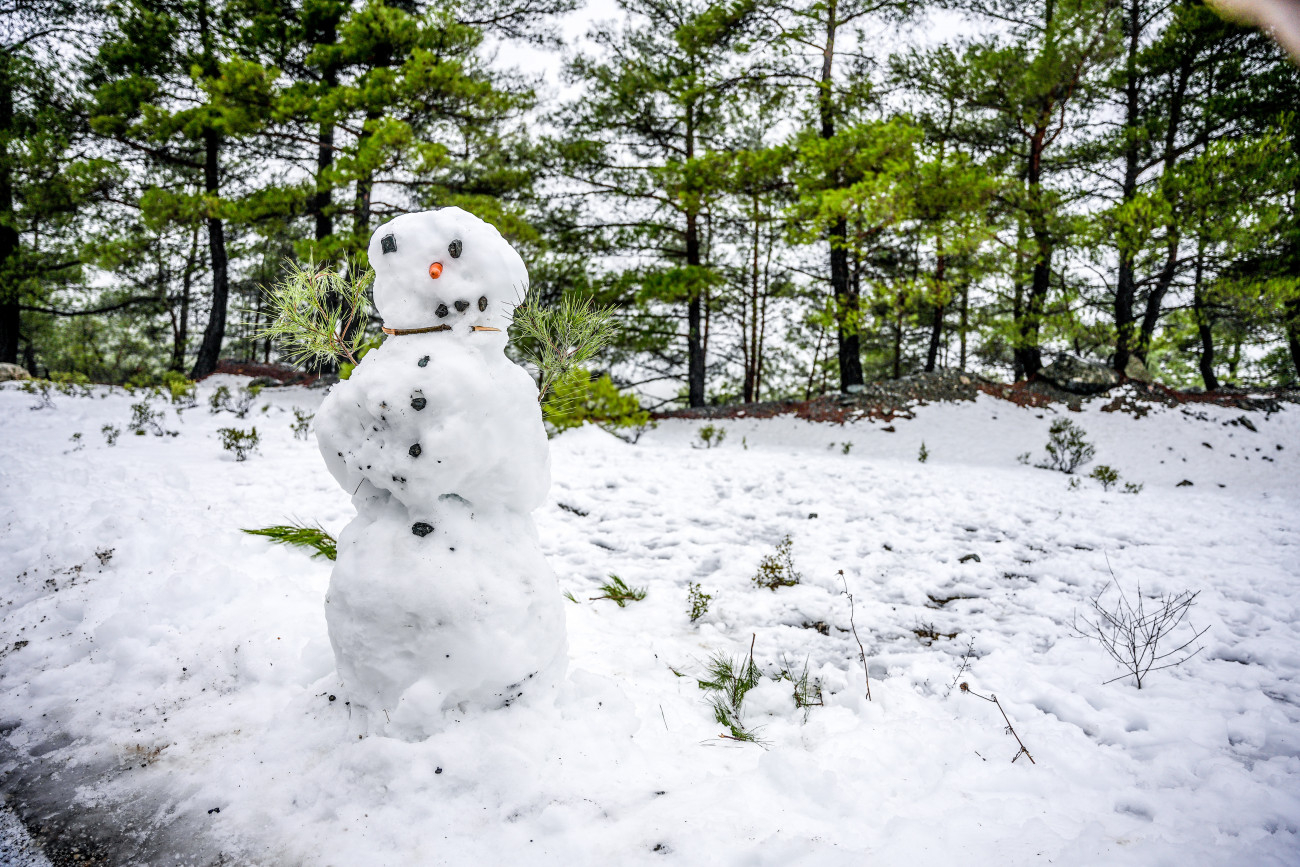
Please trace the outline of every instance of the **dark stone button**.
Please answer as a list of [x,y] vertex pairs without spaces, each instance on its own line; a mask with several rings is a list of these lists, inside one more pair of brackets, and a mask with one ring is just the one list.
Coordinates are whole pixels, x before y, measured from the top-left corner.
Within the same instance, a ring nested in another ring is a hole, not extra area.
[[444,318],[449,315],[449,311],[448,307],[444,304],[440,304],[435,311],[436,315],[440,318]]
[[486,296],[481,296],[478,300],[477,305],[480,312],[486,311],[488,305],[488,301]]
[[454,305],[457,311],[463,313],[469,306],[469,301],[461,299],[454,302]]
[[423,410],[428,403],[424,397],[420,396],[421,397],[414,397],[411,401],[411,405],[414,410],[419,411]]
[[449,243],[448,252],[452,258],[459,258],[462,252],[463,246],[461,240],[457,239]]
[[393,234],[387,234],[381,238],[381,252],[384,254],[392,253],[396,252],[397,248],[395,237]]
[[423,368],[427,366],[429,362],[430,358],[427,354],[421,358],[417,363],[417,366]]
[[434,528],[433,526],[425,522],[417,522],[412,525],[411,532],[418,537],[424,537],[433,532]]
[[418,458],[421,454],[422,450],[420,445],[421,444],[417,443],[412,445],[408,451],[409,455],[414,458]]

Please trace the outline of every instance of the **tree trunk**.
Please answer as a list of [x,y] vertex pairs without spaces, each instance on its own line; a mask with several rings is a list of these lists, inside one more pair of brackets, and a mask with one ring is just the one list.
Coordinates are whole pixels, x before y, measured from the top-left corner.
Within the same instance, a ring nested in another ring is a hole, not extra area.
[[[208,321],[190,377],[196,379],[209,375],[217,368],[226,328],[228,292],[228,264],[223,220],[218,216],[210,214],[207,219],[209,249],[212,271],[213,286],[211,308]],[[221,140],[219,134],[213,128],[204,132],[205,158],[205,192],[215,199],[219,194],[219,168],[218,163]]]
[[1215,391],[1220,387],[1214,371],[1214,347],[1211,315],[1205,300],[1202,287],[1203,265],[1202,255],[1198,253],[1195,268],[1195,279],[1193,297],[1193,310],[1201,345],[1199,367],[1206,391]]
[[[850,386],[863,384],[857,317],[858,297],[850,284],[847,246],[847,219],[841,218],[833,223],[828,232],[831,295],[833,299],[837,330],[838,358],[841,392],[847,393]],[[826,26],[821,74],[818,84],[818,115],[821,138],[828,140],[835,136],[835,116],[833,96],[833,68],[838,25],[838,0],[829,0],[826,9]],[[838,180],[832,170],[827,180],[832,187]]]
[[742,337],[745,353],[745,364],[742,399],[747,405],[755,400],[758,369],[759,294],[760,229],[758,197],[756,192],[752,197],[752,207],[753,227],[751,235],[752,248],[748,321],[748,329],[742,329]]
[[[932,306],[933,318],[925,368],[925,372],[934,372],[942,333],[946,304],[942,300]],[[945,276],[946,257],[940,253],[937,258],[935,273],[935,286],[941,300],[944,296],[942,292]]]
[[936,365],[941,339],[942,329],[946,305],[938,304],[933,306],[933,318],[925,368],[925,372],[934,372]]
[[[228,263],[223,220],[213,211],[207,218],[213,289],[210,315],[190,378],[197,379],[208,375],[216,369],[225,333],[228,295]],[[204,177],[205,191],[211,200],[218,201],[220,194],[220,167],[219,162],[222,139],[215,127],[210,126],[203,132],[204,154]],[[198,9],[198,21],[203,49],[203,71],[206,76],[216,78],[217,63],[211,43],[207,2],[200,2]]]
[[16,364],[18,360],[18,350],[21,324],[19,286],[11,267],[11,261],[17,257],[20,242],[13,200],[13,183],[8,146],[13,130],[13,88],[7,54],[0,54],[0,281],[0,346],[0,362]]
[[173,355],[171,369],[178,371],[183,370],[188,340],[188,321],[194,270],[197,266],[199,227],[196,223],[191,238],[191,245],[182,279],[182,292],[180,300],[180,309],[174,331]]
[[[1124,151],[1124,176],[1122,184],[1122,201],[1128,203],[1136,196],[1138,175],[1139,87],[1137,68],[1140,30],[1140,0],[1129,0],[1127,28],[1128,43],[1126,55],[1125,84],[1125,120],[1123,129],[1127,135]],[[1133,305],[1136,292],[1134,266],[1136,251],[1123,241],[1122,234],[1117,246],[1119,261],[1113,312],[1116,328],[1116,348],[1113,367],[1122,376],[1126,370],[1134,339],[1133,328],[1134,322]]]
[[1288,300],[1285,304],[1284,308],[1287,319],[1285,327],[1291,358],[1296,371],[1297,382],[1300,382],[1300,297]]
[[332,122],[322,122],[319,127],[319,138],[316,171],[316,190],[313,206],[315,214],[315,240],[320,242],[334,234],[333,217],[331,211],[332,206],[333,182],[326,177],[332,166],[334,151],[334,126]]
[[960,354],[959,369],[963,371],[967,370],[967,341],[969,294],[969,284],[963,284],[962,289],[960,312]]
[[[333,165],[335,129],[333,118],[320,121],[318,131],[318,142],[315,179],[316,191],[312,207],[315,219],[315,240],[319,242],[331,236],[334,231],[332,210],[333,198],[333,178],[327,177]],[[322,24],[315,37],[316,45],[333,45],[337,40],[337,21],[332,16]],[[323,70],[322,81],[332,92],[337,86],[338,71],[332,62]]]
[[[1166,224],[1166,260],[1147,299],[1141,326],[1133,351],[1145,364],[1155,329],[1161,316],[1163,300],[1172,284],[1177,272],[1180,237],[1175,224],[1172,220]],[[1172,92],[1164,145],[1164,177],[1171,178],[1176,159],[1177,136],[1183,117],[1184,96],[1193,70],[1192,58],[1186,58],[1179,69],[1177,81]]]
[[692,288],[688,302],[688,397],[691,408],[705,406],[705,378],[704,374],[705,360],[702,338],[702,301],[700,292],[695,285],[701,258],[697,214],[688,211],[686,225],[686,252],[687,264],[691,269]]
[[1014,350],[1018,375],[1027,378],[1035,376],[1042,366],[1040,339],[1041,321],[1050,287],[1050,269],[1053,252],[1053,240],[1048,229],[1041,191],[1041,170],[1047,127],[1040,124],[1031,138],[1026,177],[1030,206],[1029,216],[1035,255],[1028,295],[1016,323],[1016,345]]
[[848,252],[844,244],[847,231],[847,221],[841,217],[832,227],[830,237],[831,288],[835,303],[834,308],[837,328],[838,358],[841,392],[847,393],[850,386],[863,384],[864,380],[860,354],[860,341],[858,317],[859,298],[849,278]]

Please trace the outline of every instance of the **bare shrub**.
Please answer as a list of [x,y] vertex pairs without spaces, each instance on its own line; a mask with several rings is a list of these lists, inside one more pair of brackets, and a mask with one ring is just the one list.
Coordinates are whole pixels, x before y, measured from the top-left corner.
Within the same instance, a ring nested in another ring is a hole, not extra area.
[[[1092,617],[1075,615],[1074,630],[1082,636],[1098,641],[1125,673],[1106,682],[1110,683],[1132,675],[1139,690],[1150,672],[1179,665],[1199,652],[1200,648],[1178,657],[1207,631],[1208,627],[1198,630],[1189,623],[1190,637],[1170,649],[1174,633],[1184,622],[1200,592],[1185,591],[1144,597],[1139,584],[1135,594],[1135,604],[1112,573],[1112,579],[1091,600]],[[1108,598],[1112,584],[1116,592]]]

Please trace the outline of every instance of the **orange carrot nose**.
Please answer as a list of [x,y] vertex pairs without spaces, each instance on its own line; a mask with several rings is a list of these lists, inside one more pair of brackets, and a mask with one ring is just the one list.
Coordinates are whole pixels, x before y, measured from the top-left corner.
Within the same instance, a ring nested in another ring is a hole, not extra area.
[[443,268],[442,264],[439,262],[433,262],[429,267],[428,272],[431,279],[436,279],[441,275]]

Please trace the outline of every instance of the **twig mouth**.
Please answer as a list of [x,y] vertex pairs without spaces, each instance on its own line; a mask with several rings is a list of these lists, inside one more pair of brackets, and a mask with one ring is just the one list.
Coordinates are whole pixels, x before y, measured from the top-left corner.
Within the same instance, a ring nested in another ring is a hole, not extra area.
[[452,331],[451,326],[446,324],[412,329],[395,329],[386,327],[382,327],[382,331],[386,334],[392,336],[435,332]]

